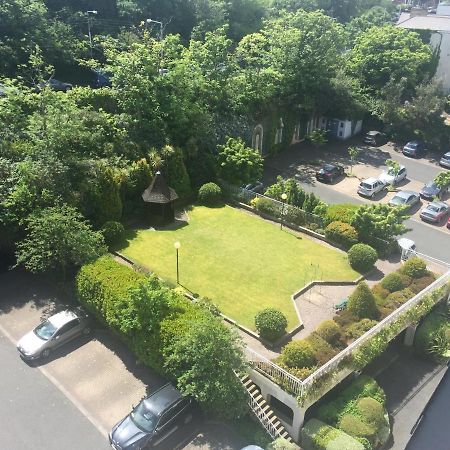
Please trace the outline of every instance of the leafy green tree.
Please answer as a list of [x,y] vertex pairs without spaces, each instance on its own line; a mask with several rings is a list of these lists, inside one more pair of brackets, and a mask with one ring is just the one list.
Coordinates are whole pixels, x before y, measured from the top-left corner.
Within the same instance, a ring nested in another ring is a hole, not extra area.
[[264,194],[267,196],[273,198],[279,201],[282,201],[282,194],[286,193],[287,196],[286,203],[297,207],[302,208],[306,199],[306,193],[300,186],[294,178],[290,178],[286,180],[282,177],[278,175],[276,183],[268,187]]
[[387,24],[392,21],[392,13],[385,8],[379,6],[375,6],[359,16],[354,18],[349,22],[347,23],[346,28],[350,36],[350,41],[352,45],[353,45],[358,37],[363,33],[369,29],[374,26],[380,27]]
[[448,186],[450,186],[450,171],[445,171],[447,172],[442,172],[437,175],[434,180],[434,181],[438,187],[444,188]]
[[386,25],[381,27],[372,27],[360,35],[349,55],[347,66],[349,73],[360,79],[363,86],[374,92],[383,88],[391,79],[398,81],[404,77],[407,81],[410,89],[428,77],[432,54],[430,47],[422,42],[418,34],[392,25]]
[[379,313],[376,304],[376,300],[374,295],[370,289],[366,282],[363,281],[358,284],[356,288],[353,292],[348,299],[347,310],[356,317],[361,319],[365,318],[372,319],[376,319]]
[[348,148],[348,152],[350,159],[351,163],[350,172],[351,175],[353,172],[353,166],[355,162],[356,159],[360,153],[360,149],[358,147],[354,146]]
[[230,183],[238,186],[256,181],[261,178],[263,169],[263,160],[259,153],[253,149],[246,146],[244,142],[240,139],[228,138],[227,144],[218,146],[219,153],[217,157],[218,169],[218,175],[224,180]]
[[99,232],[95,232],[76,209],[67,205],[61,205],[44,209],[29,217],[27,227],[27,236],[17,244],[17,265],[24,265],[26,269],[34,273],[40,273],[54,271],[62,273],[63,280],[65,280],[68,269],[80,266],[95,259],[106,252],[103,235]]
[[[385,162],[389,172],[391,173],[395,176],[397,176],[401,168],[400,164],[396,161],[391,159],[387,159]],[[392,185],[394,184],[394,181],[393,180]]]
[[313,130],[309,135],[308,138],[315,147],[317,148],[326,144],[327,143],[326,130],[316,129],[317,130]]
[[178,332],[169,340],[164,342],[162,353],[165,361],[164,367],[168,374],[177,380],[177,385],[183,394],[194,396],[206,411],[215,413],[218,417],[231,418],[240,416],[245,409],[246,401],[246,395],[240,382],[235,373],[239,373],[244,367],[244,362],[242,348],[237,333],[225,326],[220,318],[215,317],[208,313],[203,312],[195,318],[189,317],[183,319],[177,328]]

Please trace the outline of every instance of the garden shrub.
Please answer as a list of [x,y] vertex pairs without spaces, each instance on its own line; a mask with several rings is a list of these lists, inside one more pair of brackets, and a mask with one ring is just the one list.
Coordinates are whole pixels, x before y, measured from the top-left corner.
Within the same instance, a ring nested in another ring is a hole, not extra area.
[[420,278],[416,279],[415,278],[409,286],[410,290],[417,294],[423,290],[435,281],[435,277],[431,274]]
[[359,319],[351,313],[348,309],[345,309],[340,311],[334,316],[333,320],[343,329],[355,322],[357,322]]
[[289,342],[282,350],[281,357],[282,362],[288,367],[293,368],[310,368],[314,366],[317,362],[315,358],[313,349],[310,344],[304,340],[297,340]]
[[365,273],[372,269],[378,258],[378,255],[375,249],[370,246],[370,245],[359,243],[352,246],[348,252],[348,256],[349,262],[352,268],[361,273]]
[[290,442],[283,438],[279,437],[272,442],[268,445],[267,450],[296,450],[298,449],[297,445],[294,444]]
[[330,241],[345,248],[349,248],[358,242],[358,234],[354,227],[347,223],[339,221],[335,221],[326,226],[325,231],[325,237]]
[[377,427],[381,426],[385,421],[385,410],[382,404],[376,400],[372,398],[368,397],[363,397],[358,400],[356,406],[359,412],[364,419],[368,424],[373,423]]
[[307,450],[364,450],[364,446],[359,442],[348,434],[321,421],[316,419],[310,419],[304,426],[301,431],[302,449]]
[[338,350],[335,349],[318,334],[314,331],[304,340],[310,344],[313,351],[314,357],[317,362],[320,366],[326,363],[338,353]]
[[415,294],[408,288],[407,288],[400,291],[394,292],[389,295],[386,299],[385,307],[390,308],[394,310],[396,309],[407,301],[411,299]]
[[213,315],[216,316],[220,316],[221,313],[219,308],[216,304],[212,302],[212,300],[207,297],[201,297],[195,302],[198,306],[207,310]]
[[315,370],[315,368],[291,368],[287,366],[282,363],[279,363],[279,365],[294,376],[302,380],[304,380],[310,376]]
[[382,306],[385,304],[385,300],[390,293],[387,289],[383,288],[379,283],[372,287],[372,291],[374,294],[378,305]]
[[376,304],[375,296],[374,295],[368,286],[366,282],[361,281],[353,292],[349,297],[347,307],[348,311],[357,317],[361,319],[363,318],[376,319],[379,313]]
[[123,226],[120,222],[112,221],[107,221],[102,227],[101,231],[104,237],[106,245],[110,248],[119,243],[121,240],[125,231]]
[[352,223],[354,216],[359,207],[358,205],[351,203],[345,203],[341,204],[335,204],[329,205],[326,211],[325,218],[327,224],[333,222],[338,221],[350,224]]
[[348,339],[357,339],[368,331],[379,322],[366,318],[350,325],[346,329],[345,334]]
[[425,261],[418,257],[412,257],[406,261],[403,265],[400,270],[401,273],[410,277],[413,279],[417,279],[428,275],[428,272]]
[[361,418],[352,414],[344,414],[340,419],[338,428],[350,435],[354,437],[360,437],[368,439],[369,441],[373,441],[376,434],[376,428],[363,421]]
[[258,332],[261,337],[270,341],[273,342],[277,340],[286,333],[286,329],[288,322],[284,314],[280,311],[273,308],[267,308],[263,310],[258,312],[255,317],[255,325]]
[[405,287],[404,280],[400,274],[395,272],[392,272],[386,276],[381,280],[380,285],[385,289],[392,293],[398,291],[402,290]]
[[198,201],[202,204],[208,206],[216,206],[222,204],[222,191],[220,187],[216,184],[212,182],[210,182],[201,186],[198,192]]
[[320,336],[333,347],[338,347],[342,345],[341,339],[342,337],[341,329],[337,323],[333,320],[327,320],[322,322],[317,328],[317,334]]
[[269,215],[273,217],[279,217],[280,215],[281,210],[275,202],[270,199],[262,197],[258,197],[252,201],[252,205],[254,206],[256,210],[262,213]]
[[300,209],[293,207],[286,206],[285,211],[284,210],[283,220],[286,222],[294,224],[298,226],[301,226],[305,225],[306,221],[306,217],[305,212]]

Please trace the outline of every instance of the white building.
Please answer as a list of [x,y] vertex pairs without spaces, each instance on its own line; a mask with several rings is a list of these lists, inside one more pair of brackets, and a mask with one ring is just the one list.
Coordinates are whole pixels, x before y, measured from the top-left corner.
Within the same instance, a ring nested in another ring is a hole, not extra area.
[[442,82],[443,88],[445,93],[450,93],[450,1],[441,1],[438,6],[435,14],[427,14],[427,10],[414,9],[409,13],[402,13],[397,23],[397,27],[413,30],[427,30],[432,32],[430,43],[433,48],[439,51],[439,60],[436,72],[436,78]]

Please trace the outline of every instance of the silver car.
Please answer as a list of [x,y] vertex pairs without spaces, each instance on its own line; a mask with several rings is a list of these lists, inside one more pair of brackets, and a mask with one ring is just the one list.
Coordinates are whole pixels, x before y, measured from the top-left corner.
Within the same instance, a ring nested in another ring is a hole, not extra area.
[[17,349],[22,357],[27,360],[34,360],[40,358],[48,358],[52,351],[71,340],[82,335],[88,335],[91,331],[90,318],[80,309],[74,310],[66,310],[58,313],[50,317],[20,339],[17,345]]
[[378,179],[374,178],[369,178],[367,179],[362,181],[359,186],[357,192],[359,195],[367,197],[373,197],[379,192],[384,190],[385,188],[385,184]]
[[443,202],[439,201],[433,201],[426,206],[420,213],[420,217],[422,220],[434,223],[439,223],[442,219],[446,218],[450,210],[449,205]]
[[411,207],[416,204],[420,201],[420,197],[418,193],[411,191],[400,191],[389,201],[389,205],[394,206],[401,206],[410,208]]
[[442,167],[449,168],[450,170],[450,152],[446,152],[441,158],[439,162],[439,163]]
[[379,178],[385,185],[394,185],[405,179],[407,175],[407,171],[405,166],[401,165],[400,166],[398,173],[396,174],[394,170],[391,168],[385,171],[383,171]]

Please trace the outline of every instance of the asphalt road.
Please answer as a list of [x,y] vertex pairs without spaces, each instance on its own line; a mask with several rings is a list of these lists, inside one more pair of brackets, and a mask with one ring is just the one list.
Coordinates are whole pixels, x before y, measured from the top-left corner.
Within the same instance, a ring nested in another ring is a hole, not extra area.
[[0,415],[2,424],[0,428],[0,448],[6,450],[110,450],[107,440],[55,386],[36,368],[30,367],[21,360],[14,346],[4,335],[0,332],[0,360],[2,361],[0,399]]

